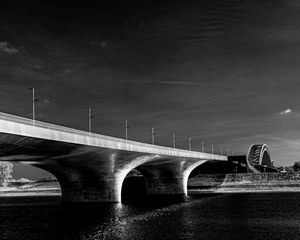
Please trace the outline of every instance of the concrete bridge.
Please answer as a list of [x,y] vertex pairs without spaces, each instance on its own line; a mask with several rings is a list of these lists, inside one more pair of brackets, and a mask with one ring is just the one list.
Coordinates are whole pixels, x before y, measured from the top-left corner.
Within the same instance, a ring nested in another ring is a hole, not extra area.
[[139,170],[145,178],[148,194],[169,194],[186,195],[188,178],[191,172],[197,167],[205,162],[213,160],[227,161],[227,156],[223,156],[199,152],[171,148],[121,139],[59,126],[3,113],[0,113],[0,161],[15,161],[35,166],[50,172],[57,178],[61,186],[63,201],[84,202],[120,202],[123,181],[128,173],[134,169]]

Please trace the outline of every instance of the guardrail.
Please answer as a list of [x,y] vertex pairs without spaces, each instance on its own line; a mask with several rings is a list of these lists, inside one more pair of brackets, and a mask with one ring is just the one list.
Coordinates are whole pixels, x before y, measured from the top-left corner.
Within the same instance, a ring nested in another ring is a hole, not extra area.
[[32,126],[51,130],[64,131],[64,132],[76,134],[84,136],[91,137],[99,138],[110,141],[115,141],[119,143],[129,144],[132,145],[140,147],[145,147],[158,149],[166,151],[172,151],[174,150],[179,151],[183,153],[187,153],[196,157],[198,157],[198,154],[203,154],[210,157],[210,158],[215,157],[219,159],[221,157],[225,158],[226,156],[221,155],[206,153],[204,153],[182,149],[175,149],[173,148],[156,145],[145,143],[134,141],[122,139],[123,138],[112,137],[105,135],[94,133],[89,132],[75,129],[61,126],[49,123],[17,116],[1,112],[0,113],[0,120],[4,120],[13,122]]
[[[100,134],[93,133],[81,130],[75,129],[49,123],[40,121],[17,116],[1,112],[0,113],[0,119],[14,122],[33,126],[43,128],[54,130],[62,131],[86,136],[99,137],[109,139],[111,140],[116,139],[120,140],[118,138],[112,137]],[[123,140],[124,139],[120,139],[121,140]],[[126,141],[125,138],[124,141]]]

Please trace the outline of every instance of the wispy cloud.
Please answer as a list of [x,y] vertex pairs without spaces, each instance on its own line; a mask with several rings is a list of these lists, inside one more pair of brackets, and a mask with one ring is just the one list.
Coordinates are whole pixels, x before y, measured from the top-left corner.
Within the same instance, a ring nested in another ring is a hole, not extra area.
[[[192,101],[187,102],[183,104],[178,105],[174,110],[174,108],[156,112],[156,113],[151,114],[152,116],[156,116],[172,112],[187,110],[195,108],[206,105],[212,103],[220,102],[220,101],[236,99],[242,96],[245,96],[245,94],[239,94],[241,93],[235,94],[231,93],[233,92],[228,92],[228,93],[216,95],[211,96],[202,98]],[[249,94],[251,94],[250,91]]]
[[6,41],[2,42],[0,42],[0,50],[6,53],[10,54],[14,54],[18,53],[18,49],[15,48],[10,46],[10,44]]
[[261,135],[262,137],[262,138],[273,141],[278,142],[283,146],[288,147],[290,149],[292,149],[299,150],[300,146],[300,140],[299,138],[293,139],[287,139],[282,137],[278,137],[266,136]]
[[300,2],[297,0],[287,0],[286,2],[287,4],[292,6],[295,7],[300,7]]
[[45,98],[44,98],[40,101],[44,104],[50,104],[51,102],[49,99]]
[[292,110],[288,108],[289,109],[284,110],[279,113],[282,115],[284,115],[292,113]]
[[196,85],[200,85],[207,86],[208,84],[203,83],[199,82],[189,81],[184,81],[166,80],[112,80],[110,81],[126,83],[144,84],[156,84],[173,85],[188,85],[186,86],[192,85],[190,86]]

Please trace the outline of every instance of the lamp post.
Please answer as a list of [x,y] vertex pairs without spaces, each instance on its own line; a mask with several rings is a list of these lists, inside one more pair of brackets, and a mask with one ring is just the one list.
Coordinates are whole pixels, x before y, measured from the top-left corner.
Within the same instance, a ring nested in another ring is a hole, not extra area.
[[155,143],[155,131],[154,127],[151,127],[152,143],[154,146]]
[[205,147],[203,139],[201,142],[201,149],[203,153],[205,151]]
[[173,148],[176,148],[176,135],[174,132],[172,135]]
[[211,153],[214,154],[214,144],[212,144]]
[[223,153],[223,147],[221,145],[220,150],[220,155],[224,154]]
[[125,139],[128,140],[128,127],[129,129],[128,121],[129,120],[125,119]]
[[92,118],[96,117],[92,115],[92,111],[91,107],[88,107],[88,116],[89,130],[90,135],[92,131]]
[[190,136],[188,139],[189,146],[189,150],[192,151],[192,141]]
[[34,126],[35,124],[35,103],[40,99],[35,98],[35,88],[30,88],[28,89],[32,90],[32,120]]

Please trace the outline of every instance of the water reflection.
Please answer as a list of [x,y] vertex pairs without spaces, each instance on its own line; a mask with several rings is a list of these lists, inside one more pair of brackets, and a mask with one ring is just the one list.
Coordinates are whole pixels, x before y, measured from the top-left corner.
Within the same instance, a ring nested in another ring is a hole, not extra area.
[[79,239],[91,240],[98,239],[182,239],[249,239],[253,240],[260,239],[290,239],[295,240],[300,238],[300,193],[267,193],[263,194],[236,194],[214,195],[202,197],[192,197],[185,199],[179,199],[159,201],[154,199],[120,204],[61,204],[59,198],[47,197],[1,199],[0,206],[0,227],[1,239],[41,239],[45,240],[52,239],[74,240]]

